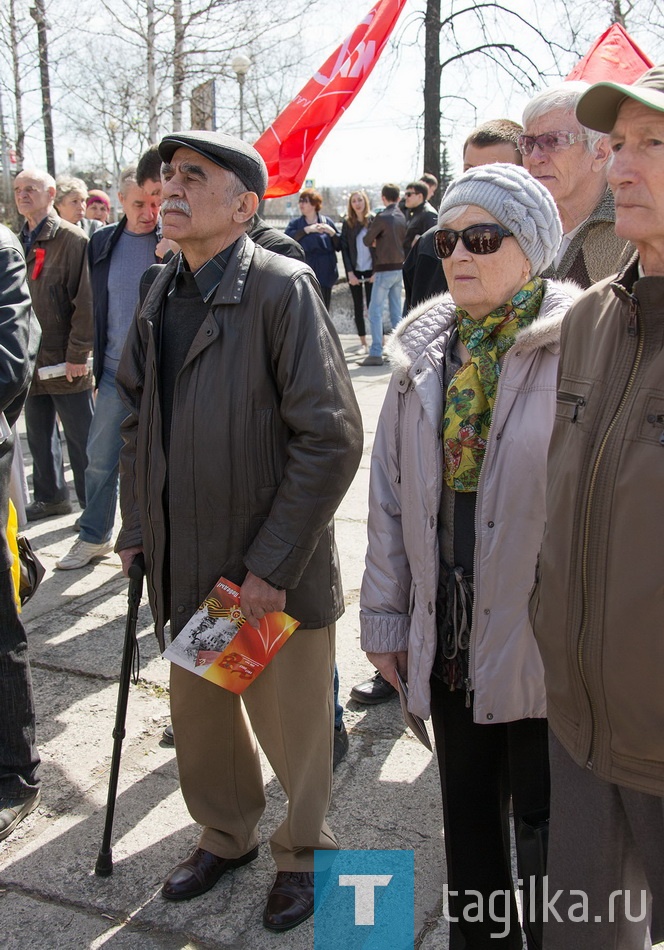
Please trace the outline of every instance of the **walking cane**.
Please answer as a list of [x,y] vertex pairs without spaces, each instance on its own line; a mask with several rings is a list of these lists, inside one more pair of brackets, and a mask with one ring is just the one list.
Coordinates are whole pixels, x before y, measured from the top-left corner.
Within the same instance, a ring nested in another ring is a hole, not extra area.
[[134,559],[129,569],[128,607],[115,722],[113,733],[114,742],[110,772],[106,811],[106,818],[102,842],[98,855],[95,868],[95,874],[102,877],[110,876],[113,871],[111,840],[119,774],[122,745],[125,734],[125,727],[129,690],[133,664],[136,659],[134,682],[138,681],[139,654],[136,633],[138,613],[142,592],[145,569],[143,554],[138,554]]

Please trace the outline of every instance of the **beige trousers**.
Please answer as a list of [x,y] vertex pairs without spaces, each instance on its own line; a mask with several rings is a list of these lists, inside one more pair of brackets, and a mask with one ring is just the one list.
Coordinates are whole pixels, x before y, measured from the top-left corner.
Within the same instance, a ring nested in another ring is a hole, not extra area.
[[314,849],[338,849],[338,844],[326,821],[331,792],[334,708],[333,703],[333,681],[335,646],[335,625],[316,630],[297,630],[272,661],[240,697],[173,664],[171,668],[171,710],[182,793],[192,818],[204,827],[198,846],[224,858],[239,858],[258,844],[258,823],[265,807],[264,786],[257,746],[258,740],[288,798],[287,817],[270,839],[272,854],[279,871],[313,870]]

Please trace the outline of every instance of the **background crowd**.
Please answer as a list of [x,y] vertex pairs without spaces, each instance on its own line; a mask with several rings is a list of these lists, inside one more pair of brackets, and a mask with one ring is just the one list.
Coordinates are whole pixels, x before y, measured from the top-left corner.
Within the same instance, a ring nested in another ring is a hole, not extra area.
[[[578,945],[574,917],[545,921],[542,891],[546,874],[567,908],[581,889],[597,910],[618,890],[623,897],[617,925],[594,914],[584,925],[582,946],[637,948],[662,936],[664,758],[657,676],[661,673],[661,594],[662,364],[664,67],[654,67],[633,85],[567,83],[534,96],[519,123],[494,119],[473,130],[463,146],[464,172],[435,203],[438,181],[426,173],[405,187],[385,182],[377,210],[362,189],[351,192],[341,225],[323,212],[320,192],[306,187],[284,235],[265,225],[256,213],[268,179],[260,155],[239,140],[215,132],[172,133],[123,172],[119,184],[122,219],[106,226],[111,201],[79,181],[28,168],[15,177],[16,204],[25,221],[18,237],[2,229],[3,397],[0,514],[7,508],[12,465],[16,507],[28,522],[72,512],[60,434],[64,433],[78,506],[77,539],[57,569],[75,570],[111,552],[120,476],[123,527],[116,545],[126,570],[137,553],[146,555],[151,609],[162,648],[166,623],[175,635],[221,574],[238,582],[248,623],[285,608],[302,626],[244,702],[174,667],[171,688],[176,750],[186,807],[203,828],[198,847],[168,874],[161,893],[168,900],[194,899],[258,854],[257,823],[264,807],[257,738],[289,797],[288,817],[270,838],[277,875],[262,918],[267,929],[286,931],[313,914],[313,852],[339,847],[326,819],[333,770],[348,750],[335,663],[335,624],[344,607],[331,519],[360,461],[362,420],[329,314],[340,254],[349,284],[362,367],[393,370],[372,453],[366,566],[360,604],[362,644],[377,673],[350,691],[357,703],[388,702],[407,680],[410,711],[434,723],[451,912],[450,947],[483,949],[490,945],[555,950]],[[38,805],[41,792],[27,646],[3,544],[2,715],[0,719],[0,840]],[[221,459],[199,440],[212,412],[227,450],[244,445],[244,454],[228,461],[220,488]],[[23,405],[32,463],[32,502],[26,498],[15,424]],[[476,895],[503,895],[508,929],[470,911]],[[524,896],[520,926],[510,859],[511,820]],[[229,722],[212,781],[209,750]],[[640,891],[648,893],[648,915],[630,916]]]

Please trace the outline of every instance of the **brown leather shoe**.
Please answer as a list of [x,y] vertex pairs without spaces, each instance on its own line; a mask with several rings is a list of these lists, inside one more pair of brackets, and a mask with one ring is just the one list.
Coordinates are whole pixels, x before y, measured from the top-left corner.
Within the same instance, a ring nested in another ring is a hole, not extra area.
[[200,848],[196,848],[186,859],[174,867],[167,877],[162,887],[161,893],[168,900],[186,900],[203,894],[213,887],[224,873],[229,870],[240,867],[256,859],[258,855],[258,846],[245,855],[234,859],[228,859],[220,857]]
[[264,926],[270,930],[279,932],[290,929],[298,925],[311,916],[314,910],[314,872],[278,872],[273,886],[269,894],[263,917]]

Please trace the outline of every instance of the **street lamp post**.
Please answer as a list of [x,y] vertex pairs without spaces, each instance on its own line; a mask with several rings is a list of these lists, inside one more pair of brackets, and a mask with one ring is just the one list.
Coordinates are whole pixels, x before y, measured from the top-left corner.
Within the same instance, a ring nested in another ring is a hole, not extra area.
[[231,63],[231,67],[235,73],[239,84],[239,102],[240,124],[240,138],[244,139],[244,95],[243,91],[246,74],[251,65],[251,60],[246,56],[242,54],[238,54],[233,59]]

